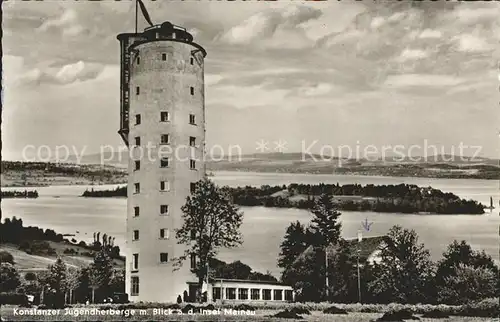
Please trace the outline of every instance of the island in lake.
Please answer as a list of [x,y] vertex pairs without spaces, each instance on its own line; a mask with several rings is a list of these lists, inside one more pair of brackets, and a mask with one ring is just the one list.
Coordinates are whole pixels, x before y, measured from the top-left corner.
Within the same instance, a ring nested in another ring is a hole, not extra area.
[[[337,184],[319,184],[315,185],[294,183],[289,185],[275,186],[266,185],[259,187],[248,186],[235,188],[227,187],[222,188],[231,194],[234,203],[241,206],[257,206],[285,208],[311,209],[316,198],[323,194],[330,194],[339,210],[352,211],[363,211],[413,214],[418,213],[441,214],[484,214],[485,206],[473,200],[465,200],[452,193],[443,192],[437,189],[408,184],[390,185],[376,185],[370,184],[366,185],[352,184],[341,185]],[[83,193],[82,197],[127,197],[127,186],[110,190],[88,190]]]
[[38,193],[36,190],[32,191],[25,190],[23,191],[9,190],[11,191],[1,191],[1,198],[38,198]]

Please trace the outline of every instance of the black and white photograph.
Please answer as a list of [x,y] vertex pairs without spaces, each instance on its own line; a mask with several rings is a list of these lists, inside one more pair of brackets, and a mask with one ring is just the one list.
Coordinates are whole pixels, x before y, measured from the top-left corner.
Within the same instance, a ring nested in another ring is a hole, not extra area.
[[500,321],[500,4],[496,1],[342,0],[219,1],[201,0],[5,1],[1,2],[1,83],[0,316],[2,321],[385,321]]

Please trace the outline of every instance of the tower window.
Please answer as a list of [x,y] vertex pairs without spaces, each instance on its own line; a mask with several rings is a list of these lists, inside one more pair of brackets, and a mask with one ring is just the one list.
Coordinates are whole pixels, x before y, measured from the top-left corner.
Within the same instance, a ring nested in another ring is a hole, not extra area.
[[133,233],[133,240],[139,240],[139,230],[134,230]]
[[194,63],[194,59],[192,56],[190,59],[190,64],[193,65]]
[[160,238],[163,239],[169,239],[169,229],[163,228],[161,229],[160,230]]
[[140,56],[137,56],[137,65],[141,64],[140,63]]
[[138,161],[135,161],[135,171],[140,170],[140,160],[136,160]]
[[140,254],[137,253],[133,254],[133,257],[132,270],[138,270],[139,259],[139,255]]
[[131,294],[132,296],[136,296],[139,295],[139,277],[137,276],[132,276],[131,279]]
[[166,61],[167,59],[167,54],[166,53],[162,53],[162,61]]
[[191,269],[195,269],[196,267],[196,255],[195,253],[191,253],[190,258],[190,265]]
[[140,183],[135,183],[134,186],[134,193],[136,194],[140,193]]
[[161,144],[169,144],[170,142],[169,138],[170,138],[168,134],[162,134],[161,137],[161,141],[160,139]]
[[193,95],[194,95],[194,87],[190,87],[190,94]]
[[169,181],[160,181],[160,191],[169,191],[170,189],[170,185]]
[[196,125],[195,119],[195,115],[193,114],[189,114],[189,123],[193,125]]
[[196,161],[191,159],[190,162],[190,169],[196,169]]
[[169,209],[168,205],[161,205],[160,208],[160,214],[163,215],[168,215],[169,211]]
[[141,116],[142,115],[138,114],[136,115],[135,116],[135,125],[137,125],[141,124]]
[[160,253],[160,261],[161,263],[165,263],[168,262],[168,253]]
[[170,113],[166,111],[162,111],[161,113],[160,111],[160,118],[161,122],[166,122],[170,121]]
[[190,193],[193,194],[195,192],[196,188],[196,183],[191,182],[190,185]]
[[136,95],[139,95],[140,93],[140,88],[138,85],[136,88]]
[[169,158],[167,157],[165,157],[161,159],[160,162],[160,166],[161,168],[165,168],[169,167]]
[[195,147],[196,145],[196,138],[191,136],[189,139],[189,144],[191,147]]
[[137,146],[140,146],[141,144],[141,140],[139,136],[134,138],[135,142],[136,147]]
[[137,206],[135,207],[134,208],[134,215],[135,217],[139,216],[140,212],[140,208]]

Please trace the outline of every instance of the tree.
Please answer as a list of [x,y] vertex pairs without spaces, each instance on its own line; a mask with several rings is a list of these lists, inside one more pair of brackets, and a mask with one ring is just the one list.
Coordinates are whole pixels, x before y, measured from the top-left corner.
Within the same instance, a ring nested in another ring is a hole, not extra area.
[[46,282],[48,283],[49,290],[52,294],[53,304],[57,307],[62,307],[64,303],[64,295],[67,288],[67,269],[65,264],[59,256],[54,264],[49,266],[49,271]]
[[72,268],[67,270],[66,286],[68,286],[66,288],[68,292],[68,298],[66,302],[69,303],[73,303],[74,295],[74,291],[78,288],[79,284],[79,277],[80,273],[78,269],[76,269]]
[[110,292],[113,293],[124,293],[125,291],[125,270],[123,269],[118,269],[113,271],[113,274],[110,283]]
[[286,276],[288,283],[292,286],[296,293],[296,299],[301,302],[308,301],[317,302],[324,299],[325,291],[325,279],[324,252],[320,249],[311,247],[306,251],[293,263],[291,265],[287,271]]
[[307,243],[306,230],[304,226],[298,221],[290,224],[286,231],[283,242],[281,244],[281,249],[278,260],[278,267],[285,269],[289,268],[291,264],[295,261],[300,254],[302,254],[307,247]]
[[455,272],[450,276],[444,278],[444,282],[439,291],[438,298],[439,302],[455,305],[459,305],[468,303],[472,301],[477,301],[496,296],[496,286],[498,279],[498,275],[493,272],[492,270],[484,267],[477,267],[477,268],[460,263],[457,267],[454,268]]
[[311,226],[312,231],[316,236],[315,247],[325,247],[332,244],[334,245],[339,241],[341,230],[341,224],[338,219],[341,213],[336,210],[335,206],[332,202],[330,195],[322,193],[319,198],[315,200],[311,211],[314,216]]
[[336,247],[329,252],[328,272],[329,278],[329,300],[332,300],[336,302],[354,302],[358,300],[357,270],[356,267],[357,261],[356,256],[348,241],[341,239]]
[[78,279],[78,285],[75,291],[76,302],[79,303],[85,303],[88,298],[89,292],[90,286],[91,288],[90,275],[90,267],[84,267],[79,270]]
[[2,262],[0,268],[0,292],[10,292],[15,290],[20,284],[20,277],[18,272],[16,268],[10,263]]
[[13,265],[14,265],[14,259],[12,254],[6,251],[0,251],[0,263],[9,263]]
[[207,271],[207,264],[210,258],[214,258],[220,248],[232,248],[242,244],[242,237],[239,230],[242,222],[243,214],[238,207],[233,204],[232,199],[227,190],[219,188],[212,182],[206,178],[197,183],[193,194],[187,197],[186,203],[182,208],[182,215],[183,223],[181,227],[175,231],[178,244],[182,244],[187,246],[184,254],[174,259],[176,265],[175,269],[179,269],[183,261],[193,253],[196,257],[197,261],[196,266],[192,271],[198,276],[200,290]]
[[389,232],[385,247],[382,248],[380,253],[381,259],[380,263],[374,265],[374,280],[369,283],[369,291],[382,303],[396,302],[399,303],[416,303],[425,301],[428,297],[426,291],[428,287],[431,287],[431,279],[433,275],[433,264],[431,260],[429,251],[425,249],[423,244],[418,244],[418,237],[415,231],[403,229],[398,226],[394,226]]
[[[446,280],[455,276],[458,272],[457,267],[461,265],[471,268],[488,270],[497,276],[499,273],[499,269],[491,257],[483,251],[481,252],[473,250],[470,245],[463,240],[459,242],[455,240],[448,246],[446,251],[443,254],[443,258],[438,262],[435,280],[435,290],[434,297],[442,301],[446,301],[447,297],[440,292],[449,293],[441,288],[445,289],[449,288],[449,281]],[[497,289],[500,289],[500,279],[497,279]]]
[[90,267],[90,285],[92,289],[92,303],[95,303],[96,299],[96,290],[98,290],[98,302],[110,295],[110,284],[112,277],[113,273],[113,269],[112,260],[104,249],[101,249],[96,255],[93,262]]

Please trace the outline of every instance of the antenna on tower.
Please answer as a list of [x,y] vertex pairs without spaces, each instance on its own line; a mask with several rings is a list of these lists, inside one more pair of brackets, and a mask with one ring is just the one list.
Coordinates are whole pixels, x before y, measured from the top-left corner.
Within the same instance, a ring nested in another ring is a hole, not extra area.
[[137,35],[138,29],[138,7],[140,7],[142,13],[145,19],[148,23],[151,26],[155,25],[152,22],[148,12],[142,0],[136,0],[135,4],[135,32]]

